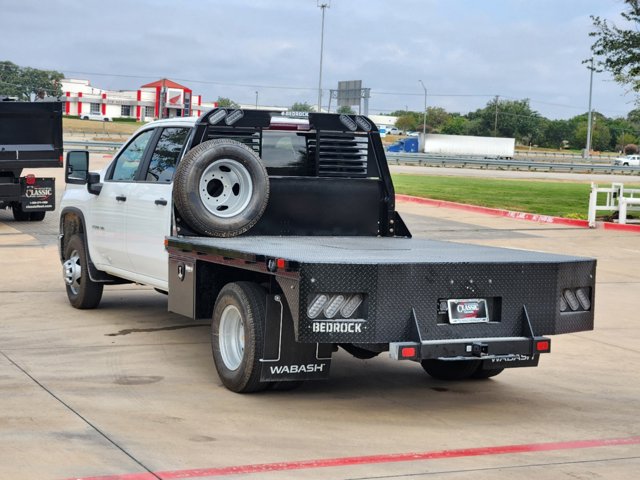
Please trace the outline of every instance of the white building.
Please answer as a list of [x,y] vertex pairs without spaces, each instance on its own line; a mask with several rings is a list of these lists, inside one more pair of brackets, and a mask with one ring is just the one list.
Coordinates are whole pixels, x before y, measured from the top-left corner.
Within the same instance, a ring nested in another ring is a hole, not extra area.
[[140,121],[146,121],[160,118],[160,111],[164,109],[163,118],[180,116],[199,116],[205,111],[218,105],[214,102],[203,103],[201,95],[194,95],[191,89],[167,79],[163,79],[141,86],[138,90],[124,91],[110,91],[91,86],[88,80],[70,79],[62,79],[62,85],[63,95],[62,99],[65,103],[64,115],[82,116],[88,114],[101,115],[112,119],[118,117],[131,118]]

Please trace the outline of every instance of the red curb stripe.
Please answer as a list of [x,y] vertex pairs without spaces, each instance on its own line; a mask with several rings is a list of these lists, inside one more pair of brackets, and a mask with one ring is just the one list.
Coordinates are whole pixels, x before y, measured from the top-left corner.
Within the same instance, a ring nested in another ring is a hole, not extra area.
[[401,201],[439,207],[451,208],[466,211],[510,218],[520,220],[532,221],[542,223],[566,225],[584,228],[589,228],[588,220],[573,219],[544,215],[535,214],[492,208],[466,204],[442,200],[437,200],[400,194],[396,194],[396,200]]
[[76,478],[72,480],[155,480],[159,477],[164,480],[196,478],[283,471],[376,464],[444,459],[524,453],[579,449],[640,444],[640,436],[607,439],[512,445],[426,452],[405,453],[352,457],[347,457],[288,462],[248,465],[203,469],[180,470],[149,473],[144,473]]
[[640,225],[634,224],[621,224],[608,222],[604,222],[602,227],[606,230],[636,232],[636,233],[640,232]]

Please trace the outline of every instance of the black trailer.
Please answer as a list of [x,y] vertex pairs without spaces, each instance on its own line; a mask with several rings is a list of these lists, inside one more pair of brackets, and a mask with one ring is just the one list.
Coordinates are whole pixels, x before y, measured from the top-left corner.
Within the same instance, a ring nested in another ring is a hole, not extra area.
[[62,109],[62,102],[26,102],[0,101],[0,208],[11,208],[16,221],[42,221],[46,212],[55,210],[55,177],[37,177],[31,174],[22,177],[23,169],[42,168],[59,168],[63,166]]
[[[387,350],[393,359],[419,361],[430,375],[443,379],[488,378],[509,367],[537,366],[541,354],[551,352],[550,335],[593,329],[596,261],[592,259],[414,239],[395,209],[394,190],[378,131],[372,121],[362,116],[310,114],[307,126],[293,126],[297,154],[288,161],[282,155],[269,162],[269,132],[285,128],[274,124],[267,112],[215,110],[201,117],[193,130],[187,155],[178,166],[174,186],[174,234],[167,239],[169,258],[169,310],[194,318],[212,318],[213,355],[220,378],[228,389],[241,392],[293,385],[302,380],[327,378],[333,352],[340,347],[359,358],[370,358]],[[232,143],[244,144],[268,172],[268,199],[261,199],[257,217],[232,231],[223,224],[230,220],[216,217],[215,203],[225,195],[225,172],[233,173],[233,162],[248,164],[248,155]],[[223,223],[222,227],[206,227],[207,216]],[[216,161],[228,165],[225,169],[210,173]]]

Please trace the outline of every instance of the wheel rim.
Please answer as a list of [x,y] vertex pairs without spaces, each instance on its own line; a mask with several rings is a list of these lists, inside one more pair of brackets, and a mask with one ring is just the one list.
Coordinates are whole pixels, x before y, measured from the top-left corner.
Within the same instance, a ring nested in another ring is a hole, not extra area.
[[77,251],[73,250],[68,260],[63,263],[63,277],[66,284],[75,296],[79,293],[82,270],[80,262],[80,257]]
[[244,354],[245,337],[244,330],[244,322],[241,314],[238,308],[232,305],[228,305],[223,311],[221,317],[219,331],[219,344],[221,357],[226,367],[232,371],[238,369],[241,365]]
[[242,212],[250,202],[253,191],[253,182],[248,170],[238,161],[231,159],[220,159],[208,166],[200,178],[199,189],[200,198],[207,210],[217,217],[226,218],[232,217]]

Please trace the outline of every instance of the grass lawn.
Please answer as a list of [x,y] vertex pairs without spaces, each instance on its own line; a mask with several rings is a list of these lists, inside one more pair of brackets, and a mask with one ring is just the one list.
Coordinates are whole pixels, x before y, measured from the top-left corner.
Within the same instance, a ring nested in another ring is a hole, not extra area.
[[[588,183],[517,180],[503,180],[476,178],[397,174],[393,176],[396,193],[496,208],[563,217],[587,219],[590,187]],[[624,185],[630,188],[639,188],[632,185]]]
[[139,128],[144,123],[136,122],[105,122],[67,118],[63,118],[63,131],[71,133],[76,132],[80,132],[88,134],[103,135],[107,134],[124,135],[129,135]]

